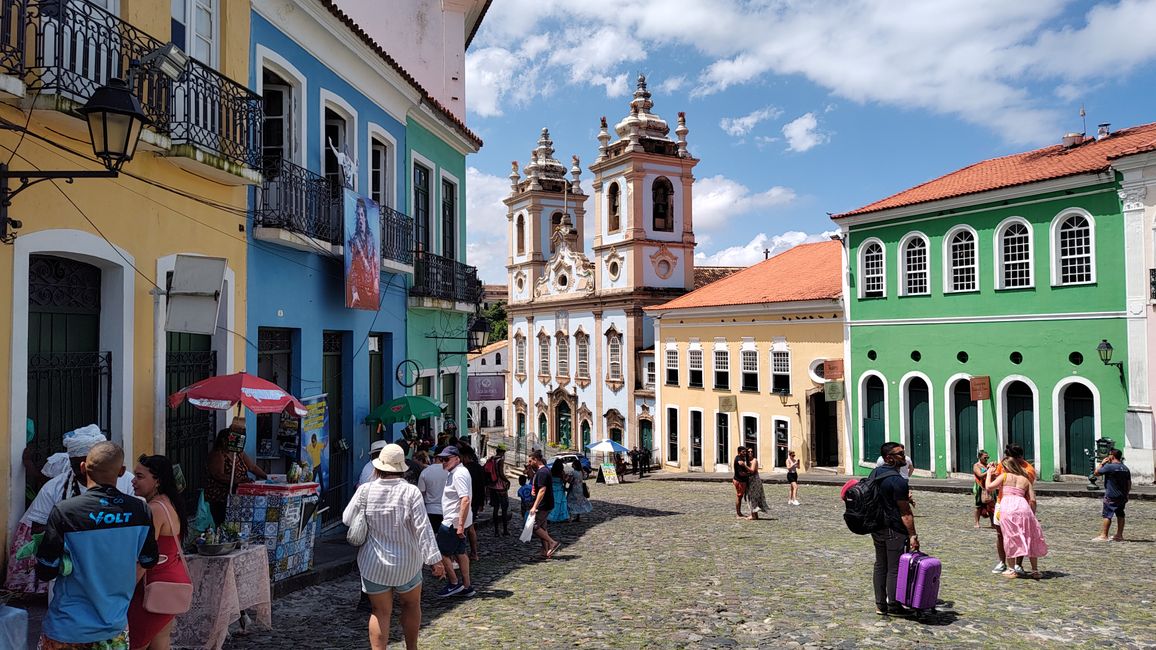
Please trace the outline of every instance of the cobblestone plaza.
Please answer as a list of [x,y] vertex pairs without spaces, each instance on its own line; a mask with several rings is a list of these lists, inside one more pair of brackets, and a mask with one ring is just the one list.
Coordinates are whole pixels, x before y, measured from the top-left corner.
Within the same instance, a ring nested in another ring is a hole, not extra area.
[[[530,561],[537,545],[522,545],[515,536],[494,538],[487,521],[478,526],[483,555],[472,571],[478,597],[435,599],[437,581],[426,575],[420,645],[430,648],[622,648],[927,647],[1093,647],[1156,648],[1156,501],[1131,502],[1125,543],[1091,544],[1100,521],[1100,503],[1096,499],[1040,496],[1039,515],[1051,552],[1040,564],[1044,580],[1010,580],[990,574],[995,561],[993,530],[973,528],[969,494],[915,493],[917,524],[924,550],[942,559],[944,567],[939,612],[921,621],[881,618],[874,613],[870,574],[873,558],[871,539],[850,534],[842,522],[836,487],[802,485],[799,507],[785,506],[785,486],[767,485],[774,518],[757,521],[736,520],[730,483],[689,483],[646,479],[618,486],[591,485],[596,511],[581,523],[551,524],[552,533],[565,544],[554,561]],[[366,614],[354,611],[360,585],[355,574],[281,598],[274,604],[274,631],[233,638],[225,647],[232,650],[297,647],[326,648],[367,648]],[[395,608],[392,643],[402,647]]]

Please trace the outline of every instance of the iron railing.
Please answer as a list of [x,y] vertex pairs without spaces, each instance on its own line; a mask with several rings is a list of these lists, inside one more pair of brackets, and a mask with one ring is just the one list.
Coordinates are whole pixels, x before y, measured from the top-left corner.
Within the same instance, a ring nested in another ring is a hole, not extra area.
[[475,304],[479,301],[482,295],[482,284],[478,278],[476,268],[442,256],[418,251],[414,257],[414,283],[410,291],[411,295],[437,298]]
[[381,226],[382,238],[381,251],[383,258],[404,264],[413,265],[414,256],[412,248],[414,227],[414,220],[409,216],[383,205],[381,209]]
[[[216,415],[214,411],[201,410],[186,401],[177,407],[167,409],[165,432],[166,437],[165,454],[174,465],[180,465],[185,481],[185,488],[182,494],[186,513],[194,512],[199,490],[206,487],[209,450],[215,434]],[[216,374],[216,351],[169,351],[166,360],[166,393],[171,393]]]
[[261,96],[197,60],[190,58],[188,67],[180,81],[174,85],[173,95],[174,113],[171,130],[173,144],[192,144],[230,161],[256,169],[261,166],[262,134],[264,116]]
[[27,7],[27,0],[0,0],[0,74],[8,74],[22,77],[25,70],[25,54],[26,34],[24,24],[24,18]]
[[264,180],[259,188],[255,221],[256,225],[273,228],[279,228],[333,244],[342,244],[342,228],[340,220],[340,201],[334,199],[330,181],[323,176],[295,164],[280,156],[267,156],[262,167]]
[[31,444],[35,462],[42,463],[52,454],[62,449],[64,433],[89,424],[97,424],[107,437],[111,429],[112,395],[111,386],[112,352],[30,353],[28,360],[28,373],[27,416],[34,425],[36,434]]
[[[131,65],[164,44],[111,13],[84,0],[19,0],[28,7],[24,13],[26,37],[33,39],[24,61],[25,80],[29,90],[41,94],[58,94],[82,104],[100,87],[109,83],[112,78],[128,79]],[[172,120],[172,82],[157,70],[139,68],[134,71],[130,84],[154,130],[161,133],[169,133]],[[7,12],[15,0],[4,0],[5,26],[9,24]]]

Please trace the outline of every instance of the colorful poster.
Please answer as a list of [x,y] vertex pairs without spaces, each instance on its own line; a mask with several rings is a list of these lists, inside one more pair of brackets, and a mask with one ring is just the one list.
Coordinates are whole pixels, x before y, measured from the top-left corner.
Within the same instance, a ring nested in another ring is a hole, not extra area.
[[319,483],[323,491],[329,486],[329,418],[327,406],[326,393],[299,400],[306,406],[308,412],[301,422],[300,460],[312,469],[314,482]]
[[380,253],[381,231],[380,209],[377,203],[370,199],[356,194],[353,190],[345,189],[343,200],[343,229],[346,300],[346,307],[350,308],[377,311],[380,306],[380,278],[381,260]]

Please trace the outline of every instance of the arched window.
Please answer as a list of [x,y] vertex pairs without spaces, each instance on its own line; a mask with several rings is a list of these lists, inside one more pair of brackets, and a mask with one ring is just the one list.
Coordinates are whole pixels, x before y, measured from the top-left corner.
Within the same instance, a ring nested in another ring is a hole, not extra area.
[[1095,281],[1092,225],[1090,219],[1080,214],[1072,214],[1062,218],[1059,224],[1057,240],[1053,245],[1053,259],[1058,261],[1059,268],[1054,271],[1052,283],[1062,285],[1091,283]]
[[884,297],[885,293],[884,264],[884,251],[881,243],[877,241],[871,241],[863,246],[861,252],[861,262],[860,269],[862,298]]
[[969,229],[964,228],[956,231],[948,237],[948,249],[945,256],[950,266],[947,271],[948,282],[947,290],[953,292],[964,292],[978,290],[977,269],[978,265],[975,234]]
[[653,209],[653,230],[663,232],[672,232],[674,228],[673,199],[673,187],[670,181],[665,177],[659,177],[653,183],[652,189]]
[[516,223],[516,240],[517,254],[521,255],[525,254],[525,220],[524,215],[519,214]]
[[584,333],[580,332],[576,334],[577,357],[577,369],[576,376],[582,378],[589,378],[589,337]]
[[526,356],[527,358],[526,340],[524,336],[520,334],[516,336],[515,345],[515,354],[516,358],[515,365],[515,373],[524,376],[526,373]]
[[928,245],[926,240],[922,235],[916,234],[908,237],[901,246],[902,256],[902,279],[903,295],[925,295],[929,293]]
[[622,380],[622,345],[621,334],[613,333],[608,336],[608,358],[609,362],[608,371],[608,380]]
[[1000,267],[999,272],[999,288],[1004,289],[1033,287],[1032,258],[1032,241],[1031,230],[1025,222],[1017,219],[1009,222],[997,232]]
[[549,337],[542,333],[539,338],[539,375],[545,376],[549,375],[550,361],[550,350]]
[[488,428],[489,426],[488,408],[484,406],[480,408],[480,428]]
[[561,332],[556,335],[557,359],[557,376],[566,377],[570,376],[569,363],[569,340],[567,335]]
[[504,427],[503,414],[503,406],[495,406],[494,411],[494,418],[493,427]]
[[608,229],[611,233],[620,229],[620,191],[618,183],[611,183],[607,191],[608,201]]
[[502,363],[502,356],[500,352],[499,352],[495,354],[495,358],[494,363],[496,365],[501,365]]

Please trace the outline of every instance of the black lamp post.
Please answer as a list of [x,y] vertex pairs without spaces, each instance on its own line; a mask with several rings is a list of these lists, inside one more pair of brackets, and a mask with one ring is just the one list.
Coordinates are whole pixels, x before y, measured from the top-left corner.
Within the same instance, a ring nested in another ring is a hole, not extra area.
[[1101,343],[1097,347],[1097,351],[1100,358],[1104,365],[1109,366],[1115,366],[1119,371],[1121,383],[1124,381],[1124,377],[1123,362],[1111,362],[1113,354],[1114,348],[1106,339],[1102,339]]
[[[22,228],[21,221],[8,218],[8,209],[14,197],[28,187],[47,180],[62,179],[70,183],[77,178],[116,178],[122,166],[134,156],[141,131],[147,120],[139,101],[121,79],[112,79],[109,84],[97,89],[80,111],[87,118],[95,156],[104,164],[106,170],[34,171],[9,171],[7,164],[0,163],[0,241],[11,244],[16,234],[10,230]],[[8,186],[11,178],[19,179],[19,185],[13,189]]]

